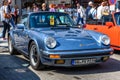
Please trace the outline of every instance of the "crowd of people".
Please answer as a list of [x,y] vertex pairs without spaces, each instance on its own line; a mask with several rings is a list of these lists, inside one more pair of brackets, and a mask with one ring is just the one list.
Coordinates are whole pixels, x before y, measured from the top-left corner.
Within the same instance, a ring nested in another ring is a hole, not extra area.
[[[55,4],[51,4],[47,5],[46,3],[42,3],[41,7],[40,5],[39,7],[37,3],[33,3],[32,6],[31,8],[31,6],[27,6],[27,8],[25,8],[25,11],[30,12],[45,11],[56,12],[60,11],[58,12],[64,12],[64,10],[65,10],[63,6],[59,6],[58,8]],[[23,14],[24,14],[24,13],[23,12]]]
[[[40,9],[39,7],[41,6],[36,5],[38,4],[33,3],[33,5],[31,9],[29,5],[26,10],[28,11],[26,12],[31,12],[31,11],[35,12],[39,11],[43,11],[58,12],[65,12],[70,14],[70,15],[73,19],[78,25],[81,24],[85,24],[87,19],[96,19],[98,20],[102,18],[102,17],[106,17],[113,12],[113,11],[110,10],[110,5],[108,1],[109,0],[105,0],[102,2],[98,5],[98,4],[91,1],[88,2],[88,4],[87,8],[84,8],[81,3],[76,3],[76,8],[72,9],[73,8],[69,8],[59,7],[61,6],[57,7],[56,6],[55,4],[49,4],[48,8],[47,6],[44,2],[41,7]],[[118,8],[114,11],[118,11],[119,11]]]
[[[102,19],[100,18],[105,17],[112,13],[112,11],[110,11],[110,6],[108,2],[109,1],[105,1],[101,2],[102,3],[98,6],[95,2],[94,4],[92,1],[88,2],[88,5],[86,9],[84,8],[83,7],[80,3],[76,3],[76,8],[74,9],[67,8],[61,7],[57,7],[57,9],[55,4],[49,4],[48,8],[46,4],[47,3],[43,3],[40,8],[37,4],[38,3],[33,3],[31,8],[31,6],[28,6],[25,11],[28,12],[46,11],[55,12],[65,12],[70,14],[70,15],[77,24],[77,25],[81,24],[85,24],[86,23],[86,19]],[[10,24],[17,24],[19,15],[19,12],[20,14],[18,6],[16,5],[11,8],[11,4],[12,0],[3,0],[3,4],[0,9],[1,13],[1,20],[4,26],[3,32],[2,35],[3,40],[5,40],[6,31],[9,31],[10,29]],[[14,26],[13,27],[14,29]]]
[[105,1],[101,2],[98,6],[97,4],[92,2],[91,0],[88,4],[88,7],[86,9],[82,9],[84,8],[78,3],[77,4],[77,16],[78,14],[77,19],[77,24],[85,24],[85,22],[87,19],[91,19],[98,20],[109,17],[109,15],[113,13],[114,12],[118,11],[118,7],[116,11],[116,7],[115,10],[111,10],[110,7],[110,5],[108,1]]

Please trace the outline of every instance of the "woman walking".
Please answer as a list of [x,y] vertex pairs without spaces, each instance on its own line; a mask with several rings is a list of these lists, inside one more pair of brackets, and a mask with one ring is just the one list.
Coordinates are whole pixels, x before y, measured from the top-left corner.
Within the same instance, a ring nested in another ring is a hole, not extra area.
[[12,16],[11,15],[9,12],[8,7],[8,1],[6,0],[3,1],[3,6],[1,8],[1,14],[3,14],[1,17],[1,19],[3,23],[4,28],[3,29],[3,35],[2,36],[3,40],[6,40],[5,36],[7,31],[9,32],[10,29],[9,20]]

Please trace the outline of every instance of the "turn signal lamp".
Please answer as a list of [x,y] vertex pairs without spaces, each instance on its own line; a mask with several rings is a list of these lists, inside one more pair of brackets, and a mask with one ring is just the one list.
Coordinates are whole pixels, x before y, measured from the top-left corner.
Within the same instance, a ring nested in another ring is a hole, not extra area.
[[54,54],[50,54],[49,58],[56,59],[56,58],[60,58],[60,55]]

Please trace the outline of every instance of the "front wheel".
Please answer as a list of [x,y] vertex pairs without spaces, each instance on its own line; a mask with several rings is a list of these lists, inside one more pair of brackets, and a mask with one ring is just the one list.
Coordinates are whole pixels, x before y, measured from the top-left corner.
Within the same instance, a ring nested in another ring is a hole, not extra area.
[[40,59],[40,55],[37,50],[37,46],[36,46],[35,42],[32,42],[30,46],[29,53],[30,51],[30,63],[33,69],[37,70],[42,69],[44,69],[44,65],[42,64]]

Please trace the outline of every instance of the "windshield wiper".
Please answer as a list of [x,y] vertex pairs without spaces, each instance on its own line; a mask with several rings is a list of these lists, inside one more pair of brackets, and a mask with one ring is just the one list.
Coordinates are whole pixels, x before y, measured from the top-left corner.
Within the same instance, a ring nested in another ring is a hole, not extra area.
[[66,27],[62,26],[58,27],[59,26],[53,26],[55,27],[51,27],[51,29],[70,29],[70,27]]

